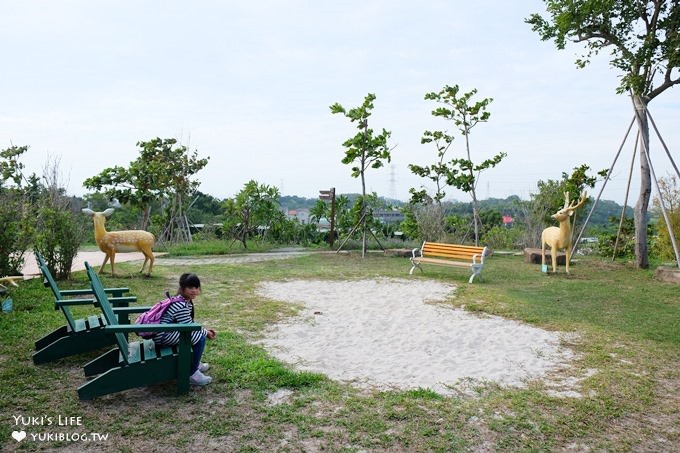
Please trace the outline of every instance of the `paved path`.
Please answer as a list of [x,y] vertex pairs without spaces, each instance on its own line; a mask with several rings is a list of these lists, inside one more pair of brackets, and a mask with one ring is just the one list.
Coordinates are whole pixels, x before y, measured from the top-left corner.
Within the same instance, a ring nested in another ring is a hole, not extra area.
[[159,259],[155,261],[154,266],[196,265],[227,264],[234,264],[260,262],[264,261],[284,259],[310,254],[313,252],[305,251],[282,251],[280,252],[268,252],[247,254],[214,256],[165,258]]
[[[259,253],[228,255],[220,255],[197,257],[162,258],[164,253],[154,254],[157,258],[154,263],[154,267],[159,266],[174,266],[222,264],[233,264],[259,262],[271,260],[285,259],[310,254],[315,252],[302,249],[282,249],[276,251]],[[87,260],[94,268],[100,266],[104,258],[104,254],[99,251],[89,251],[85,252],[79,252],[73,262],[72,271],[84,270],[84,264]],[[31,278],[40,274],[33,253],[27,253],[22,271],[25,278]],[[143,264],[144,257],[141,252],[117,253],[115,263],[138,261]]]

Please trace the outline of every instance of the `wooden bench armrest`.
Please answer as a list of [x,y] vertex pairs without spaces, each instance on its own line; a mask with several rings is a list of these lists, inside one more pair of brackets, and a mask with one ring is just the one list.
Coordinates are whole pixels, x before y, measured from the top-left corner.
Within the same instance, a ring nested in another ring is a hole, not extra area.
[[141,306],[136,306],[134,307],[113,307],[113,312],[116,314],[126,314],[124,313],[131,314],[142,313],[147,311],[152,308],[149,306],[139,307]]
[[[109,297],[108,299],[111,305],[115,308],[121,306],[127,306],[128,303],[133,302],[137,302],[137,298],[134,296],[127,296],[123,297]],[[95,300],[95,306],[98,307],[100,306],[99,302]]]
[[[92,295],[93,293],[92,288],[85,288],[81,289],[72,289],[60,290],[60,293],[64,296]],[[109,294],[125,293],[130,291],[129,288],[123,287],[118,288],[104,288],[105,293]],[[46,286],[50,284],[48,282]]]
[[109,325],[104,326],[103,329],[114,333],[126,333],[149,332],[158,332],[173,331],[186,332],[199,331],[202,329],[202,325],[197,323],[185,323],[183,324],[149,324]]
[[[97,307],[99,306],[99,302],[91,298],[86,299],[61,299],[55,301],[55,309],[59,309],[59,307],[64,306],[93,305]],[[113,297],[108,299],[111,304],[115,306],[119,304],[126,304],[130,302],[136,302],[136,297]]]
[[86,299],[65,299],[55,300],[55,309],[58,309],[63,306],[70,306],[89,305],[93,305],[97,303],[95,299],[91,298]]

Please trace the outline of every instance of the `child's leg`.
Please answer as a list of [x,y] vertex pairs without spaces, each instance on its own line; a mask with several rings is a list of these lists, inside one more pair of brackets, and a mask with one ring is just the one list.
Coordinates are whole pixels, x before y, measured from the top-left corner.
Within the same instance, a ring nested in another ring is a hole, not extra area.
[[193,353],[191,368],[190,373],[191,374],[195,373],[198,369],[200,365],[203,352],[204,352],[206,341],[206,336],[201,336],[200,340],[196,343],[192,345]]

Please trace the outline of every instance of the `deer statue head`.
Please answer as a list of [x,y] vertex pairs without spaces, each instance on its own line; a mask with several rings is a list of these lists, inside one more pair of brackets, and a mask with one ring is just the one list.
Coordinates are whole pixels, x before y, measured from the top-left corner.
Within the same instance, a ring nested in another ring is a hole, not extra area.
[[557,263],[557,254],[559,250],[564,249],[566,257],[566,273],[569,274],[569,265],[571,257],[571,243],[572,241],[570,217],[574,214],[575,210],[582,206],[587,200],[587,193],[583,191],[578,201],[575,200],[570,203],[569,192],[564,192],[565,200],[563,207],[550,217],[559,222],[559,227],[552,226],[544,229],[541,236],[542,248],[542,265],[545,266],[545,251],[547,245],[551,248],[552,271],[556,273]]
[[560,222],[564,221],[569,217],[573,215],[574,211],[581,206],[587,201],[587,193],[583,192],[580,197],[578,203],[575,200],[570,203],[569,198],[569,191],[564,192],[565,202],[563,208],[558,211],[550,217]]

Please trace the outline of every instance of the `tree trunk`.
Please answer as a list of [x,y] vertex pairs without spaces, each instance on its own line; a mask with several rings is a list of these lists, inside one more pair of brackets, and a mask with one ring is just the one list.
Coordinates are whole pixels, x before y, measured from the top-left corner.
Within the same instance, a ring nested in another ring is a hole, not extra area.
[[149,226],[150,216],[150,212],[151,206],[148,204],[144,206],[143,211],[142,224],[140,227],[141,230],[147,230],[148,226]]
[[366,201],[365,194],[366,196],[365,179],[364,170],[365,164],[362,158],[362,169],[361,173],[362,191],[362,204],[360,214],[361,215],[360,220],[362,223],[362,258],[366,257],[365,256],[366,250],[366,227],[367,229],[366,220]]
[[248,232],[250,224],[250,211],[244,207],[244,212],[242,213],[241,222],[241,242],[245,249],[247,249]]
[[[473,181],[470,192],[472,197],[473,218],[474,230],[474,236],[475,246],[479,246],[479,232],[481,225],[481,220],[479,216],[479,211],[477,198],[476,191],[476,181],[473,170],[471,165],[469,172],[472,181]],[[468,161],[471,162],[469,139],[469,135],[467,133],[465,136],[466,142],[466,146]]]
[[635,241],[636,267],[642,269],[647,269],[649,266],[647,240],[647,217],[649,203],[651,195],[651,174],[647,156],[649,155],[649,126],[647,114],[647,106],[648,100],[638,95],[633,95],[633,102],[636,114],[637,122],[640,133],[641,140],[640,159],[640,192],[639,197],[634,209]]
[[473,203],[473,211],[474,233],[475,245],[479,247],[479,241],[481,222],[476,194],[474,187],[472,190]]

